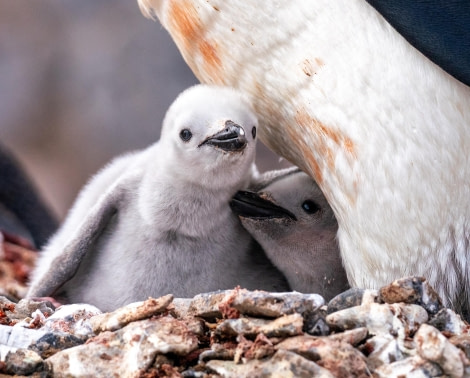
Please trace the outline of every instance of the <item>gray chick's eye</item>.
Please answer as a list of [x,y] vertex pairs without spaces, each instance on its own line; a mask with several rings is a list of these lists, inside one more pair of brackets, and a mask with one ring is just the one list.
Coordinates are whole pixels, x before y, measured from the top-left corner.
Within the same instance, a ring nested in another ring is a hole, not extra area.
[[307,200],[302,203],[302,209],[308,214],[313,214],[321,210],[320,206],[315,203],[315,202],[311,200]]
[[253,139],[255,139],[256,135],[256,128],[257,127],[253,126],[252,131],[251,131]]
[[192,134],[190,130],[188,129],[183,129],[182,131],[181,129],[180,135],[179,133],[181,139],[185,142],[189,141],[192,137]]

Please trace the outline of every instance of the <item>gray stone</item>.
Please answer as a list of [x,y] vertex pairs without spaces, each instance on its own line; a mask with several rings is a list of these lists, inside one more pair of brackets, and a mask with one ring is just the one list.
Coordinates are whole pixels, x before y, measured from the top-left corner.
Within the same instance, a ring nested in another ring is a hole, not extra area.
[[303,320],[302,316],[299,314],[291,314],[272,320],[245,317],[236,319],[226,319],[218,325],[215,331],[215,335],[226,337],[241,335],[249,336],[253,337],[262,332],[266,337],[285,337],[298,335],[302,334]]
[[357,288],[351,288],[339,294],[330,300],[327,307],[327,313],[329,314],[338,311],[343,310],[348,308],[362,305],[364,297],[368,301],[373,300],[378,296],[378,292],[374,290],[368,290]]
[[285,350],[278,350],[271,359],[263,360],[250,360],[246,363],[238,364],[232,361],[227,361],[211,360],[206,364],[209,369],[225,378],[240,378],[245,377],[249,378],[266,377],[307,377],[330,378],[335,376],[328,371],[315,363],[296,354]]
[[33,351],[24,349],[20,349],[16,351],[8,353],[5,359],[5,370],[8,374],[19,375],[29,375],[41,369],[43,364],[43,360],[38,354]]
[[462,320],[460,316],[450,309],[443,308],[429,320],[428,324],[438,329],[439,331],[444,332],[444,331],[450,333],[454,335],[459,335],[463,333],[468,327],[466,323]]
[[380,300],[388,304],[403,302],[403,303],[420,305],[424,308],[431,314],[436,314],[442,307],[442,302],[435,290],[429,285],[425,278],[412,276],[399,279],[386,286],[382,287],[379,291]]
[[326,321],[326,317],[327,313],[323,305],[323,307],[314,311],[307,311],[303,313],[304,320],[304,324],[303,331],[311,335],[318,336],[323,336],[328,335],[330,330],[328,325]]
[[84,339],[73,335],[68,333],[56,332],[49,332],[34,342],[29,345],[29,349],[33,351],[45,359],[65,349],[80,345],[84,343]]

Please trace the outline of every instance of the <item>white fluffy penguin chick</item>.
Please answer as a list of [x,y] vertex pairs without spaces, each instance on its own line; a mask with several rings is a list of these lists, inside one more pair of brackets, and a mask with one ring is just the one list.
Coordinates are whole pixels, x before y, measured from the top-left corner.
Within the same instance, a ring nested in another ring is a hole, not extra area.
[[243,225],[262,247],[275,266],[285,275],[291,288],[304,293],[317,293],[329,299],[349,288],[346,274],[344,270],[336,237],[338,226],[333,212],[322,192],[313,179],[295,167],[282,170],[268,172],[263,175],[258,185],[252,187],[253,191],[238,191],[231,203],[232,210],[239,216]]
[[283,275],[263,256],[253,256],[249,253],[253,240],[230,209],[229,202],[237,190],[247,186],[256,171],[254,165],[257,119],[252,109],[241,94],[230,88],[198,85],[183,92],[170,107],[164,119],[160,140],[144,150],[117,158],[94,177],[82,191],[61,228],[42,252],[32,278],[28,298],[49,296],[68,302],[87,302],[107,311],[132,302],[171,293],[179,297],[190,297],[202,292],[232,288],[237,285],[251,289],[284,290],[288,288]]

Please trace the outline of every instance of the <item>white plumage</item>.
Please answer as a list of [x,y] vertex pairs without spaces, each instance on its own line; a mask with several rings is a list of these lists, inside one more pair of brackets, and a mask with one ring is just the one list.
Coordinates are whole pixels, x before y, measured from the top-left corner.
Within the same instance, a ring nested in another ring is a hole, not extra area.
[[354,286],[377,288],[399,277],[412,274],[423,275],[436,287],[446,304],[466,313],[469,308],[470,265],[467,261],[469,239],[470,201],[470,88],[454,79],[412,47],[365,0],[278,0],[265,5],[253,0],[242,1],[204,0],[139,0],[140,7],[147,16],[156,16],[174,39],[187,63],[202,82],[234,86],[249,95],[260,118],[260,136],[270,147],[307,172],[316,180],[333,208],[339,224],[338,239],[350,283]]

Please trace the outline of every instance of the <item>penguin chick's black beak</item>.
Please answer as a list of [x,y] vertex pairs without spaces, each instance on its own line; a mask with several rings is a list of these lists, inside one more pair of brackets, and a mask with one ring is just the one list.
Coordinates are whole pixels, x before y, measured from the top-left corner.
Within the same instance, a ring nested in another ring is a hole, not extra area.
[[247,144],[247,140],[244,129],[237,124],[229,120],[225,124],[225,128],[221,131],[211,136],[203,141],[198,147],[205,145],[210,145],[221,149],[227,152],[235,152],[243,150]]
[[258,193],[247,191],[238,191],[231,201],[230,206],[232,210],[236,215],[247,218],[254,218],[259,219],[266,218],[270,219],[275,218],[282,218],[292,220],[297,220],[294,214],[287,210],[262,197]]

